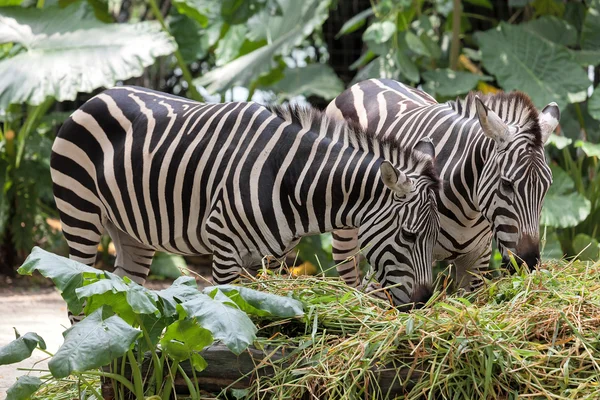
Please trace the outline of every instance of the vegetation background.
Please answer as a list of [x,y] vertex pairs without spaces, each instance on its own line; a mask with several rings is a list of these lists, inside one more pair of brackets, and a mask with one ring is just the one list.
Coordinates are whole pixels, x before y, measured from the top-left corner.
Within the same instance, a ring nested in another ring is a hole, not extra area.
[[[306,102],[321,108],[354,82],[375,77],[391,78],[419,87],[444,102],[476,89],[486,93],[519,89],[527,93],[539,108],[554,100],[562,112],[560,126],[546,148],[555,179],[544,204],[541,226],[545,258],[579,255],[580,259],[598,259],[600,248],[600,90],[595,90],[600,80],[600,1],[520,0],[499,1],[483,0],[135,0],[0,0],[0,274],[11,276],[35,244],[64,256],[67,252],[52,196],[49,168],[50,147],[58,128],[70,113],[103,88],[123,84],[134,84],[207,102],[251,100],[261,103]],[[301,258],[326,269],[332,265],[328,236],[306,238],[299,247]],[[153,273],[168,276],[187,260],[160,254]],[[109,243],[103,242],[103,260],[110,264]]]

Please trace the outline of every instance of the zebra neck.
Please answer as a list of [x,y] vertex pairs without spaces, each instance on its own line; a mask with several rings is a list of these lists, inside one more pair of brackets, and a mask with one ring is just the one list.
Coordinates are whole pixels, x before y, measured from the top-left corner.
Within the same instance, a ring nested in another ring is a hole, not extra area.
[[[370,152],[330,140],[323,140],[308,153],[298,152],[286,175],[284,194],[293,206],[296,237],[317,234],[341,229],[358,228],[362,219],[367,212],[380,204],[385,190],[379,174],[379,167],[383,159]],[[320,154],[319,158],[313,155]]]

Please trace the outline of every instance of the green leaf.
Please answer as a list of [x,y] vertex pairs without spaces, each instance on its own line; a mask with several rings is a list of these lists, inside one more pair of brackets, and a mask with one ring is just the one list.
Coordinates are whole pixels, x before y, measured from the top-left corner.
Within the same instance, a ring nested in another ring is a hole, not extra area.
[[247,21],[252,16],[263,8],[266,4],[266,0],[221,0],[221,15],[226,22],[232,25],[241,24]]
[[440,69],[433,71],[427,71],[422,74],[424,79],[431,82],[436,93],[442,96],[449,97],[456,96],[467,93],[476,87],[479,81],[490,81],[494,79],[484,75],[478,75],[467,72],[459,71],[454,71],[450,69]]
[[415,64],[404,51],[398,50],[396,53],[396,63],[402,75],[406,77],[409,81],[414,82],[419,82],[420,78],[418,67]]
[[215,339],[221,341],[234,353],[239,355],[243,351],[255,340],[257,329],[249,318],[246,313],[237,308],[237,306],[232,306],[213,299],[209,296],[204,294],[200,294],[192,299],[178,305],[177,308],[181,318],[185,316],[196,319],[200,326],[210,331]]
[[26,375],[18,377],[16,383],[14,384],[7,390],[6,395],[7,395],[6,400],[26,400],[30,398],[39,388],[43,384],[39,377],[32,376]]
[[405,39],[409,49],[415,53],[423,56],[432,57],[428,49],[425,45],[420,39],[417,35],[410,31],[407,31],[405,35]]
[[46,345],[42,337],[37,334],[32,332],[29,332],[24,335],[19,337],[18,334],[16,339],[4,346],[0,347],[0,365],[4,365],[16,363],[24,360],[31,356],[33,350],[39,346],[42,349],[46,349]]
[[569,175],[558,166],[551,165],[553,177],[553,182],[549,189],[544,201],[540,222],[540,226],[546,226],[560,228],[566,228],[575,226],[586,219],[591,210],[591,202],[581,194],[575,191],[575,184]]
[[600,50],[600,1],[596,0],[593,0],[590,7],[587,10],[583,24],[581,36],[581,41],[580,45],[583,50]]
[[566,147],[572,143],[572,139],[563,136],[559,136],[553,133],[551,133],[547,143],[548,145],[551,144],[555,146],[556,148],[560,150]]
[[562,250],[559,238],[555,230],[548,228],[546,232],[546,241],[544,246],[542,250],[542,259],[563,259],[564,253]]
[[212,0],[174,0],[173,3],[179,13],[187,16],[197,21],[204,29],[208,25],[210,21],[213,21],[220,17],[220,6],[219,2]]
[[340,30],[335,37],[336,39],[343,35],[350,33],[355,31],[364,25],[367,19],[374,14],[374,9],[375,8],[371,7],[359,13],[345,22]]
[[151,343],[149,346],[146,340],[140,340],[138,343],[141,352],[148,351],[154,351],[155,347],[158,343],[163,331],[171,323],[175,321],[175,317],[166,317],[162,316],[158,317],[152,314],[141,314],[139,320],[141,324],[140,327],[149,337]]
[[238,55],[245,40],[247,29],[245,25],[235,25],[230,27],[224,37],[219,40],[218,45],[215,51],[216,61],[216,66],[222,66],[235,59]]
[[277,93],[279,102],[300,95],[307,97],[312,96],[318,96],[326,100],[331,100],[341,93],[344,89],[344,84],[335,73],[332,68],[324,64],[310,64],[305,67],[299,68],[285,68],[283,78],[274,84],[271,89]]
[[493,9],[492,2],[491,4],[490,0],[465,0],[466,3],[469,3],[478,6],[490,9],[490,10]]
[[182,275],[182,271],[187,275],[187,263],[182,256],[163,252],[158,252],[153,259],[150,269],[152,275],[172,279],[176,279]]
[[132,24],[102,24],[92,16],[82,17],[78,3],[63,9],[52,5],[43,9],[0,8],[0,36],[4,42],[13,42],[21,45],[24,50],[11,57],[0,60],[0,110],[13,103],[25,103],[38,105],[50,96],[60,101],[74,100],[78,92],[91,92],[97,88],[113,86],[117,81],[140,76],[146,67],[154,63],[157,57],[170,54],[177,48],[174,40],[162,30],[158,22],[144,22]]
[[555,43],[567,46],[573,46],[577,44],[578,34],[574,27],[564,20],[553,16],[545,16],[519,25],[528,31],[536,34],[545,39]]
[[197,371],[201,371],[207,366],[206,362],[201,356],[197,354],[193,357],[195,353],[200,351],[213,343],[213,338],[210,331],[201,327],[196,320],[190,319],[185,319],[177,321],[169,326],[160,342],[163,350],[165,350],[170,357],[177,361],[183,361],[191,358],[194,366]]
[[580,233],[575,236],[572,243],[574,252],[579,255],[578,259],[584,261],[594,261],[598,260],[599,256],[599,249],[600,251],[599,243],[596,239],[584,233]]
[[231,285],[220,285],[215,287],[208,287],[203,290],[203,293],[208,294],[217,289],[222,292],[232,300],[244,311],[248,313],[263,316],[269,315],[282,318],[289,318],[304,315],[302,303],[289,297],[285,297],[259,291],[243,287]]
[[127,322],[133,324],[137,315],[144,314],[150,314],[161,315],[156,305],[158,301],[158,296],[155,292],[151,291],[128,279],[124,279],[111,273],[104,272],[104,280],[103,278],[75,290],[77,295],[81,299],[87,298],[87,302],[85,310],[85,314],[90,314],[100,307],[106,306],[110,306],[114,312]]
[[564,14],[565,9],[565,5],[559,0],[534,0],[532,5],[535,10],[535,15],[554,15],[560,17]]
[[83,285],[83,273],[99,274],[100,271],[92,267],[87,266],[83,264],[54,254],[46,251],[36,246],[20,268],[18,269],[18,273],[24,275],[31,275],[34,270],[38,270],[43,276],[52,280],[64,299],[67,303],[68,308],[73,314],[78,315],[83,310],[83,301],[77,297],[75,290]]
[[433,40],[427,33],[423,32],[419,37],[421,41],[429,53],[429,57],[435,60],[440,59],[442,55],[442,51],[438,43]]
[[107,318],[103,318],[103,308],[100,308],[63,333],[65,341],[51,360],[48,365],[53,376],[57,378],[65,378],[74,371],[81,372],[105,366],[115,359],[124,355],[140,335],[141,331],[132,327],[119,317],[114,315]]
[[587,111],[595,120],[600,120],[600,87],[597,87],[592,94],[588,100],[587,106],[588,105]]
[[395,24],[389,21],[384,21],[380,22],[376,22],[370,25],[365,31],[361,37],[370,50],[377,54],[381,55],[387,53],[389,48],[388,42],[397,30]]
[[177,314],[177,306],[178,304],[194,297],[200,293],[197,288],[196,280],[192,277],[186,276],[182,276],[175,280],[171,286],[166,289],[154,291],[159,298],[162,305],[162,314],[167,317],[169,317]]
[[[168,18],[169,30],[177,43],[180,53],[187,64],[205,57],[209,48],[219,39],[221,25],[216,24],[212,24],[205,32],[197,21],[183,14],[178,14]],[[209,43],[208,38],[210,35],[207,30],[214,32],[216,26],[216,37],[212,43]]]
[[550,42],[532,33],[521,27],[501,23],[499,27],[485,32],[480,32],[475,35],[482,51],[482,57],[485,68],[496,77],[498,82],[506,91],[518,89],[528,94],[539,108],[554,101],[562,108],[570,101],[572,96],[584,94],[590,83],[586,73],[573,59],[565,47]]
[[301,44],[304,38],[308,36],[324,22],[328,15],[328,10],[331,0],[309,0],[305,1],[285,0],[280,0],[282,16],[274,16],[265,8],[248,20],[248,30],[247,38],[251,41],[258,42],[265,40],[267,44],[224,65],[213,70],[194,80],[195,85],[205,86],[210,93],[221,92],[236,85],[248,86],[258,78],[279,65],[274,61],[275,57],[289,54],[294,47]]
[[579,140],[575,142],[574,147],[579,148],[581,148],[584,153],[589,157],[599,157],[600,159],[600,144],[591,143],[586,141]]

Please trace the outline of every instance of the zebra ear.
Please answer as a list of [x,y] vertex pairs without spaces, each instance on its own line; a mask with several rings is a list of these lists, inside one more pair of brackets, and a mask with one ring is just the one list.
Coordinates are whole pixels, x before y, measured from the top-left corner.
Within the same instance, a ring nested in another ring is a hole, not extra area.
[[493,111],[488,108],[478,96],[476,96],[475,105],[476,103],[476,109],[479,121],[485,135],[495,141],[499,149],[503,148],[509,143],[511,136],[509,129],[505,122]]
[[413,150],[421,153],[427,156],[433,160],[435,159],[435,149],[434,145],[432,141],[429,137],[425,137],[421,139],[420,139],[415,146]]
[[560,110],[555,102],[552,102],[543,109],[539,115],[538,119],[541,130],[542,142],[546,144],[550,135],[555,129],[558,125],[560,117]]
[[405,195],[411,192],[413,185],[411,179],[402,172],[400,171],[389,162],[387,161],[383,161],[380,166],[381,179],[386,186],[396,193],[400,195]]

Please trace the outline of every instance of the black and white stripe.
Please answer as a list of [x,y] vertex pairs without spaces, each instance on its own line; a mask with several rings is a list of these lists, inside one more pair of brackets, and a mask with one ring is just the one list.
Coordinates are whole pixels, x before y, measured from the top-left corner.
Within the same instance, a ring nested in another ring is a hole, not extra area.
[[314,109],[286,108],[269,109],[253,103],[204,104],[137,87],[119,87],[103,92],[86,103],[70,117],[60,130],[52,150],[51,167],[55,196],[72,258],[92,266],[101,235],[106,229],[115,243],[117,254],[116,273],[144,283],[155,249],[180,254],[213,254],[213,279],[220,284],[236,278],[244,268],[251,272],[259,268],[265,255],[280,258],[291,250],[303,236],[343,229],[359,229],[358,239],[385,285],[402,284],[391,291],[397,304],[423,300],[431,285],[432,251],[439,229],[436,200],[438,181],[433,164],[433,145],[421,141],[410,151],[402,150],[395,144],[369,137],[356,127],[343,121],[334,121]]
[[[427,136],[435,144],[436,164],[443,186],[438,202],[441,221],[441,230],[434,253],[435,260],[454,260],[460,285],[465,288],[473,288],[477,283],[470,271],[483,271],[489,264],[492,234],[506,259],[509,250],[532,267],[540,260],[539,239],[539,220],[543,199],[552,181],[551,171],[545,160],[543,146],[558,123],[559,109],[553,102],[539,113],[525,94],[519,92],[486,95],[471,93],[465,99],[439,104],[428,94],[395,81],[373,79],[356,84],[336,98],[326,109],[330,116],[357,122],[372,136],[394,141],[401,146],[410,146]],[[346,232],[343,241],[334,240],[334,247],[340,249],[337,260],[341,260],[356,248],[355,232]],[[347,275],[347,281],[352,283],[356,279],[354,275]]]

